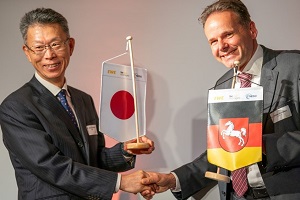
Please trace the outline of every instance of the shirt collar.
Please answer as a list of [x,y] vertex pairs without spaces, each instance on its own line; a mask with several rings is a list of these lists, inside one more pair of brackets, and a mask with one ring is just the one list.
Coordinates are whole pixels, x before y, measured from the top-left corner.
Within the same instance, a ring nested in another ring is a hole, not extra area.
[[[254,54],[246,66],[243,70],[243,72],[249,73],[255,76],[260,76],[262,66],[263,58],[263,50],[261,46],[259,44]],[[241,73],[239,70],[238,73]]]
[[55,96],[63,89],[65,89],[67,92],[67,96],[71,97],[70,96],[70,95],[67,88],[67,82],[65,78],[65,82],[62,88],[60,88],[53,84],[47,81],[40,76],[37,72],[36,70],[35,75],[36,79],[45,87]]

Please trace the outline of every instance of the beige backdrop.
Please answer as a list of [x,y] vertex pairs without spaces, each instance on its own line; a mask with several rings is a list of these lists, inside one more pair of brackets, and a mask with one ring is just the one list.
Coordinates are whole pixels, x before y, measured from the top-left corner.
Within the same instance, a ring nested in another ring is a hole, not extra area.
[[[101,63],[105,60],[125,52],[126,42],[125,38],[129,35],[133,36],[132,42],[136,66],[148,68],[147,105],[147,126],[148,136],[155,141],[156,151],[150,156],[139,156],[135,170],[142,169],[154,171],[167,172],[193,160],[206,149],[206,105],[207,91],[227,69],[213,59],[201,26],[197,20],[204,7],[213,0],[163,0],[109,0],[91,0],[87,1],[75,0],[48,1],[28,0],[0,0],[0,60],[1,64],[0,83],[1,87],[0,102],[9,94],[21,86],[33,76],[33,68],[24,56],[21,48],[22,40],[18,29],[19,21],[25,12],[38,7],[50,7],[62,13],[68,19],[72,38],[76,38],[76,45],[67,74],[68,83],[91,94],[98,109],[100,92],[100,75]],[[300,0],[292,0],[285,1],[277,0],[245,0],[259,31],[258,41],[271,48],[280,49],[300,49],[299,33]],[[0,142],[0,189],[1,199],[12,200],[17,198],[17,190],[14,174],[7,151],[2,142]],[[138,195],[130,195],[123,193],[117,193],[113,199],[132,200],[143,199]],[[203,199],[219,199],[217,187],[205,195]],[[167,192],[154,197],[155,200],[165,200],[174,199],[171,193]],[[126,64],[130,64],[129,57],[118,61]],[[114,140],[108,140],[108,146],[114,145]]]

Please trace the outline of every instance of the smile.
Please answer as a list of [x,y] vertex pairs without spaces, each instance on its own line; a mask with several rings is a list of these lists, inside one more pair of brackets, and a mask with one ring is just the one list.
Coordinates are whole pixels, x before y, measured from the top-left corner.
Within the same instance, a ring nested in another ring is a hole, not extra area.
[[234,50],[228,53],[224,54],[219,57],[223,58],[227,58],[226,57],[233,54],[236,50],[235,48]]
[[51,69],[52,68],[57,68],[55,67],[59,66],[60,63],[57,63],[53,64],[45,65],[43,66]]

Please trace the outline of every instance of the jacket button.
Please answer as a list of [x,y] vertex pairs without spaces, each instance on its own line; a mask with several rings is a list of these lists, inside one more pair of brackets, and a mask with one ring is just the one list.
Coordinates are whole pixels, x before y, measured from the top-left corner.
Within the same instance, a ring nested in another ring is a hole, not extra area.
[[223,191],[221,192],[223,196],[226,196],[226,192]]
[[78,145],[81,149],[83,147],[83,143],[79,141],[78,144]]

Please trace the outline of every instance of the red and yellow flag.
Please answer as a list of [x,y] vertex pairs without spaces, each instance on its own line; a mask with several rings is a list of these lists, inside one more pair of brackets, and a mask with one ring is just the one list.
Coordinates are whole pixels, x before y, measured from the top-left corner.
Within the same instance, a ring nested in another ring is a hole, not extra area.
[[263,91],[262,87],[256,87],[254,88],[228,89],[220,90],[209,90],[208,101],[208,116],[207,139],[207,149],[208,161],[213,164],[232,171],[251,164],[261,161],[262,153],[262,125]]

